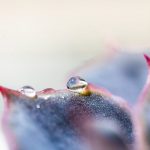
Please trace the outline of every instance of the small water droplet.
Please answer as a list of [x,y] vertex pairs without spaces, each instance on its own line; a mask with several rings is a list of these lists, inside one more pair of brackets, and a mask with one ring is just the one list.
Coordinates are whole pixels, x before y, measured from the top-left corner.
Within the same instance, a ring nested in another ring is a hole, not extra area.
[[40,98],[46,100],[47,100],[51,97],[53,96],[49,95],[41,95],[39,96],[38,94],[38,98]]
[[61,96],[62,99],[64,99],[64,96]]
[[37,103],[36,108],[40,109],[40,104],[38,104]]
[[32,98],[36,97],[36,93],[35,89],[30,86],[24,86],[18,90],[20,92],[24,95],[28,97]]
[[67,88],[72,91],[82,94],[87,93],[87,89],[86,89],[88,85],[88,84],[85,80],[78,76],[74,77],[71,77],[67,83]]

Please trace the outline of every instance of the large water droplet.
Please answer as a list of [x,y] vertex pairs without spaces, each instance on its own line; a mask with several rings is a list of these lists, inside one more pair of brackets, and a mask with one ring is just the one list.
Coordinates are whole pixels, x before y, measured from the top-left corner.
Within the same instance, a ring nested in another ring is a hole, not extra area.
[[78,76],[74,77],[71,77],[67,83],[67,87],[69,90],[77,92],[81,94],[85,92],[86,88],[88,85],[88,84],[85,80]]
[[36,97],[36,93],[35,89],[30,86],[24,86],[18,90],[24,95],[31,98],[35,98]]

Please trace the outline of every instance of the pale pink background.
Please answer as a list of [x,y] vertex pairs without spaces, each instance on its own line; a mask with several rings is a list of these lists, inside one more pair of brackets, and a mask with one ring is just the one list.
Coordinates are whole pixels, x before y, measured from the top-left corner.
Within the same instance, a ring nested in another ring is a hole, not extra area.
[[106,44],[112,43],[125,49],[132,50],[148,48],[150,47],[150,0],[73,0],[4,0],[0,0],[0,84],[12,88],[18,88],[27,84],[31,85],[37,89],[40,89],[48,87],[59,88],[64,88],[64,81],[66,76],[70,71],[91,58],[104,51],[106,51]]

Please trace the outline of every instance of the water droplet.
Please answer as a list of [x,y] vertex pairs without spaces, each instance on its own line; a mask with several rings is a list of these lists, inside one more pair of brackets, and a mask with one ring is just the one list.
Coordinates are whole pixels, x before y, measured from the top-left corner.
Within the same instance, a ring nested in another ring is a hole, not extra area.
[[36,93],[35,89],[30,86],[23,86],[23,87],[19,89],[19,93],[20,92],[24,95],[31,98],[35,98],[36,97]]
[[87,93],[88,89],[87,88],[88,84],[85,80],[78,76],[74,77],[71,77],[67,83],[67,88],[72,91],[82,94],[83,94]]
[[62,99],[64,99],[64,96],[62,96]]
[[36,108],[40,109],[40,104],[38,104],[37,103]]

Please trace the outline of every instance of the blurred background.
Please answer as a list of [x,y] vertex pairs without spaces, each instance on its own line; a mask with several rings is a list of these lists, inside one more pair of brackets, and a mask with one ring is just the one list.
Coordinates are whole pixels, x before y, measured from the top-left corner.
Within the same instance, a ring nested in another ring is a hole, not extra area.
[[113,45],[117,47],[121,47],[121,49],[130,51],[141,51],[150,47],[150,0],[74,0],[12,0],[6,0],[4,1],[0,0],[0,85],[1,85],[17,89],[24,85],[31,85],[38,90],[48,87],[59,88],[64,88],[67,75],[73,70],[96,56],[101,54],[109,49],[108,45]]

